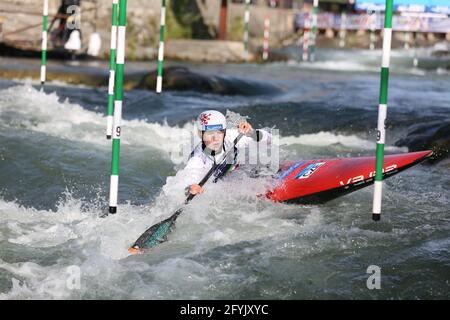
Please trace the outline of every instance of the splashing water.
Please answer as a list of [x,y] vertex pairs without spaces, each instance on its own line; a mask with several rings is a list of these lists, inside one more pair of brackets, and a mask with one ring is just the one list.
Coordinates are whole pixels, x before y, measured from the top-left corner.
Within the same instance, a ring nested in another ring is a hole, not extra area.
[[[358,125],[353,119],[362,119],[374,103],[366,91],[344,96],[345,88],[358,88],[364,91],[359,77],[333,71],[318,76],[303,68],[300,75],[285,66],[273,64],[257,70],[250,66],[239,66],[243,72],[253,72],[269,78],[276,67],[279,72],[272,83],[285,88],[285,94],[275,97],[231,97],[184,92],[169,92],[161,96],[137,90],[125,94],[118,214],[101,218],[107,206],[111,143],[104,138],[106,92],[80,87],[55,85],[43,92],[26,83],[0,82],[0,299],[204,299],[393,298],[448,298],[449,236],[450,228],[448,167],[444,165],[414,167],[385,182],[382,223],[375,224],[370,221],[372,189],[364,189],[321,206],[301,206],[271,203],[254,196],[266,190],[267,180],[251,178],[244,173],[209,186],[201,197],[197,197],[185,208],[167,242],[156,247],[147,255],[129,256],[127,249],[145,229],[167,217],[179,207],[184,195],[162,194],[161,189],[182,164],[179,157],[182,146],[190,144],[195,132],[193,120],[202,109],[216,108],[235,118],[247,116],[254,127],[275,127],[280,129],[281,158],[293,160],[374,154],[375,142],[367,132],[367,124]],[[408,75],[397,79],[393,92],[402,95],[402,85],[410,92],[429,91],[426,117],[440,117],[449,98],[445,80],[415,79]],[[413,104],[405,114],[395,101],[392,106],[393,118],[404,123],[390,129],[389,137],[403,135],[408,124],[423,120],[423,114],[415,113]],[[365,287],[368,265],[381,265],[383,290],[373,292]],[[320,90],[308,94],[307,78],[323,82]],[[392,142],[385,147],[390,152],[407,152]]]

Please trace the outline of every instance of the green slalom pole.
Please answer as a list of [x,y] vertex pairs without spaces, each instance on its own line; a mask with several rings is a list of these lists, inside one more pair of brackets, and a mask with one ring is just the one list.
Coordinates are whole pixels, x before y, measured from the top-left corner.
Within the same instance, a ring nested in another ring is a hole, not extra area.
[[385,123],[387,115],[388,86],[389,76],[390,57],[392,33],[392,22],[393,0],[386,0],[385,18],[383,42],[383,50],[381,70],[381,77],[378,114],[377,134],[375,180],[374,185],[373,212],[372,220],[376,221],[380,220],[381,211],[382,193],[383,166],[384,158],[385,130]]
[[309,61],[314,61],[315,59],[316,38],[317,30],[317,18],[318,10],[319,0],[314,0],[313,4],[312,13],[312,19],[311,32],[309,46]]
[[48,0],[44,0],[43,9],[43,21],[42,42],[41,64],[40,77],[41,85],[45,85],[44,84],[46,80],[46,67],[47,45],[47,34],[48,12]]
[[249,51],[248,50],[249,34],[249,30],[250,10],[250,1],[252,0],[246,0],[245,3],[244,25],[244,37],[243,37],[245,53],[248,55]]
[[107,126],[106,135],[107,139],[111,139],[113,130],[113,120],[114,98],[114,85],[115,77],[116,61],[117,35],[117,26],[118,0],[112,0],[112,14],[111,29],[110,52],[109,75],[108,98],[107,121]]
[[161,93],[162,91],[162,74],[163,70],[164,54],[164,39],[165,31],[166,9],[166,0],[162,0],[161,10],[160,25],[160,38],[158,56],[158,69],[157,80],[156,93]]
[[118,187],[119,173],[120,142],[121,130],[122,103],[123,99],[123,81],[124,73],[125,51],[126,19],[126,14],[127,0],[119,0],[119,23],[117,33],[117,51],[116,64],[115,89],[114,114],[114,118],[113,131],[111,172],[110,185],[109,212],[113,214],[117,212]]

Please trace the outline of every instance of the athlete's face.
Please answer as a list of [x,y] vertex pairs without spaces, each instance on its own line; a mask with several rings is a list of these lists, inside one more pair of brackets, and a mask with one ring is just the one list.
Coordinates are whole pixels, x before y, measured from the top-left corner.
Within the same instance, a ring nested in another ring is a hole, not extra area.
[[203,133],[203,141],[208,149],[218,152],[221,150],[224,138],[224,131],[215,130],[213,131],[207,131]]

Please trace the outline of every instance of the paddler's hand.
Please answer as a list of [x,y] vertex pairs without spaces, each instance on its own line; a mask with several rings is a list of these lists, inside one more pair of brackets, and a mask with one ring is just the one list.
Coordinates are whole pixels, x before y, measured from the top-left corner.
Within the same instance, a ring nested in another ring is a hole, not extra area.
[[196,184],[193,184],[189,186],[189,193],[195,195],[201,193],[205,192],[204,191],[204,190],[200,185]]
[[251,124],[246,121],[243,121],[239,123],[238,128],[239,133],[244,134],[242,135],[247,135],[252,132],[253,128],[252,128]]

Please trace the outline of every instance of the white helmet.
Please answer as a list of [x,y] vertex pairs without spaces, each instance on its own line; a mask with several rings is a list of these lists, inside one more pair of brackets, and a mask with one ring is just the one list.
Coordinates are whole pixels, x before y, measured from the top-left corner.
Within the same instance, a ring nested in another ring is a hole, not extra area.
[[213,110],[209,110],[202,112],[199,116],[197,120],[197,126],[200,131],[221,130],[225,130],[227,126],[225,117],[221,112]]

